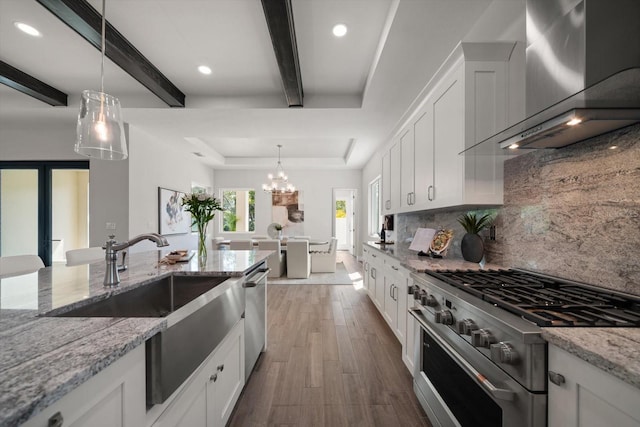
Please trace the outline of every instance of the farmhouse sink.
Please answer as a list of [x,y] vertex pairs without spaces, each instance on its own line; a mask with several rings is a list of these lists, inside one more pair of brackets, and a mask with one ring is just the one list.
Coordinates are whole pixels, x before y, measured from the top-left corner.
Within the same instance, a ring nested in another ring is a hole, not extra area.
[[57,317],[122,317],[126,318],[149,317],[166,318],[166,328],[146,341],[146,401],[149,406],[164,402],[194,371],[214,350],[243,316],[245,308],[245,300],[244,277],[169,276],[150,283],[62,313],[49,315]]
[[53,316],[58,317],[165,317],[174,312],[218,285],[228,279],[227,277],[179,276],[169,276],[140,287],[111,296]]

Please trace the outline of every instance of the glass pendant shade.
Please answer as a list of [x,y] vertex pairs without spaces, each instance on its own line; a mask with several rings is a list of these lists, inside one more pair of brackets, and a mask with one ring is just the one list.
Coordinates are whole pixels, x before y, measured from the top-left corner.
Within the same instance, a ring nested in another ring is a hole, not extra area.
[[77,138],[74,151],[88,157],[106,160],[123,160],[128,157],[128,153],[120,103],[116,97],[98,91],[86,90],[82,92],[80,109],[77,122]]

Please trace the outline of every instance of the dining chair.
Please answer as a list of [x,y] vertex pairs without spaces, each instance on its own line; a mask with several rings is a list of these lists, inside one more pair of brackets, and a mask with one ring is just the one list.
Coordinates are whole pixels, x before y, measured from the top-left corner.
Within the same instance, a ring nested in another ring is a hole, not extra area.
[[44,267],[44,263],[40,257],[36,255],[18,255],[14,256],[8,256],[0,257],[0,278],[20,275],[32,273]]
[[230,249],[233,250],[252,250],[253,248],[253,242],[250,240],[231,240],[230,243]]
[[280,240],[258,240],[258,250],[269,250],[274,251],[267,259],[267,267],[271,270],[268,274],[268,277],[280,277],[284,275],[286,263],[286,254],[281,251]]
[[101,247],[92,247],[88,248],[83,248],[70,250],[66,252],[66,266],[74,266],[78,265],[87,264],[101,260],[105,260],[105,250]]
[[311,271],[311,263],[309,251],[309,240],[299,239],[301,240],[289,240],[287,243],[287,278],[308,278]]
[[311,272],[336,272],[337,244],[337,238],[333,237],[330,242],[327,251],[310,251],[311,263]]

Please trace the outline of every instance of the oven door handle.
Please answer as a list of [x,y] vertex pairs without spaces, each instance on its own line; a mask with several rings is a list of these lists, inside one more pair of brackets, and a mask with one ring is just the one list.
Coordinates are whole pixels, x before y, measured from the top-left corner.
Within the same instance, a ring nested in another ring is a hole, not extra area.
[[422,328],[429,333],[432,338],[442,347],[446,350],[455,361],[472,376],[495,398],[500,400],[513,401],[515,393],[512,390],[497,388],[483,375],[479,372],[470,364],[465,360],[444,340],[426,323],[419,309],[409,309],[410,314],[417,320]]

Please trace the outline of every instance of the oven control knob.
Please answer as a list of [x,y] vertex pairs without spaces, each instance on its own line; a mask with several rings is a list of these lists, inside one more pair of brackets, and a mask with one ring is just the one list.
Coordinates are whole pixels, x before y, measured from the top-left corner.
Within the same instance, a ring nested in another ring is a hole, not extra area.
[[421,302],[422,304],[427,306],[430,307],[435,307],[439,305],[439,304],[436,298],[432,295],[427,295]]
[[501,342],[496,344],[491,344],[490,348],[491,350],[491,358],[493,361],[509,365],[515,365],[519,360],[519,356],[517,352],[512,345],[504,342]]
[[441,310],[435,312],[435,321],[436,323],[440,323],[446,325],[450,325],[454,324],[454,319],[452,313],[448,310]]
[[478,327],[475,322],[471,319],[465,319],[458,321],[457,325],[458,327],[458,333],[466,335],[471,335],[473,331],[478,329]]
[[426,293],[424,290],[420,290],[414,289],[414,294],[413,292],[414,298],[414,300],[421,300],[421,299],[423,295],[426,297]]
[[490,345],[496,342],[496,340],[492,333],[487,329],[479,329],[471,331],[471,335],[472,339],[472,344],[476,347],[481,347],[490,348]]

